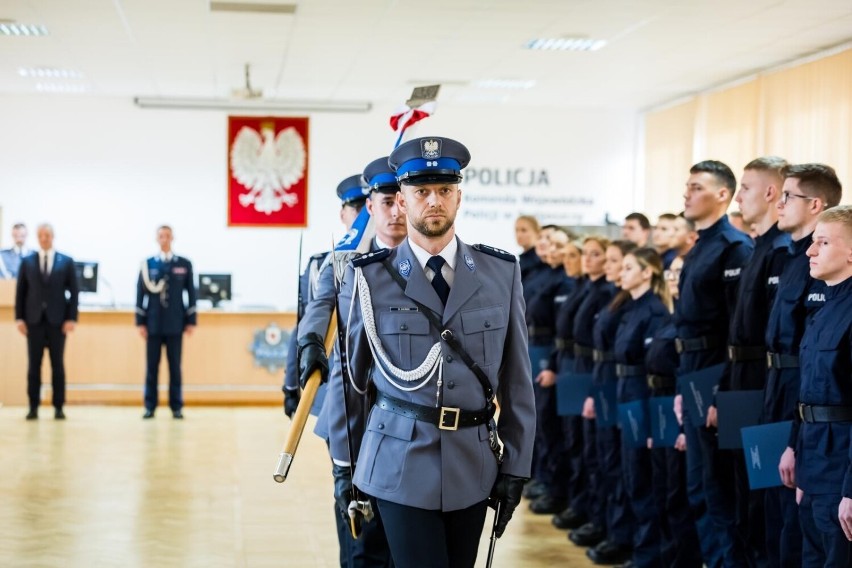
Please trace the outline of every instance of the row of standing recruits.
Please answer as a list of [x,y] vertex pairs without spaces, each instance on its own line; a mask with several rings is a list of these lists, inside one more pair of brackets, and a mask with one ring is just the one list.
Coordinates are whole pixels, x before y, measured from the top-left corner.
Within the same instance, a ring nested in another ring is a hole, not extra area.
[[[318,289],[298,326],[298,358],[302,383],[317,368],[330,381],[317,425],[325,423],[335,479],[335,497],[339,509],[348,508],[353,483],[374,505],[390,557],[342,558],[341,565],[474,566],[488,504],[500,503],[496,535],[501,536],[521,497],[522,487],[529,475],[535,418],[519,264],[513,255],[482,245],[468,245],[455,236],[455,218],[461,202],[461,171],[471,159],[465,146],[448,138],[433,137],[411,140],[369,166],[363,176],[370,195],[369,205],[378,225],[372,252],[350,262],[335,292],[332,269],[320,269]],[[330,370],[322,345],[336,303],[344,330],[344,344],[337,343]],[[285,384],[285,399],[296,395],[290,383]],[[494,420],[495,404],[500,403],[500,420]]]
[[[591,237],[582,244],[585,273],[571,295],[547,297],[548,286],[536,280],[535,273],[550,270],[542,265],[527,271],[528,319],[532,364],[541,359],[535,347],[552,339],[554,357],[542,362],[536,379],[542,391],[552,391],[556,372],[593,373],[595,383],[615,383],[619,402],[675,393],[675,376],[721,364],[720,391],[764,391],[763,423],[795,420],[788,448],[778,466],[785,487],[749,492],[742,452],[718,448],[715,403],[700,424],[689,412],[681,414],[682,398],[675,397],[675,410],[684,423],[676,447],[687,451],[685,458],[674,449],[635,449],[621,443],[619,429],[595,424],[595,400],[588,399],[582,419],[566,417],[554,427],[555,412],[538,418],[543,455],[537,453],[534,474],[538,483],[527,486],[533,512],[556,512],[554,505],[566,507],[552,519],[559,528],[576,528],[568,536],[574,543],[594,547],[586,552],[598,564],[622,562],[635,566],[849,566],[852,516],[849,431],[852,421],[849,288],[852,271],[852,211],[838,206],[842,188],[832,168],[818,164],[789,165],[777,157],[755,159],[746,166],[736,200],[755,241],[733,228],[724,215],[737,187],[733,173],[721,162],[704,161],[692,167],[686,190],[683,217],[698,229],[698,242],[684,257],[673,260],[669,274],[673,278],[683,261],[673,316],[667,311],[661,257],[653,250]],[[536,306],[540,296],[550,303],[551,323],[539,316],[549,312]],[[837,307],[820,311],[826,301]],[[537,400],[539,410],[553,407]]]
[[[64,420],[65,387],[64,350],[67,335],[75,330],[78,317],[78,283],[73,258],[53,249],[54,229],[50,224],[39,224],[37,231],[39,250],[34,252],[26,248],[27,227],[20,223],[13,225],[14,248],[0,251],[0,263],[4,275],[16,278],[15,320],[18,331],[27,338],[28,354],[27,388],[29,405],[27,420],[37,420],[41,396],[41,370],[44,351],[48,350],[52,372],[52,400],[56,419]],[[195,290],[191,263],[187,259],[175,256],[171,251],[172,228],[161,225],[156,233],[161,253],[143,262],[137,285],[136,324],[140,334],[146,341],[145,418],[152,418],[157,404],[157,380],[162,346],[166,346],[170,374],[169,401],[175,419],[183,418],[180,359],[183,333],[191,333],[195,325]]]

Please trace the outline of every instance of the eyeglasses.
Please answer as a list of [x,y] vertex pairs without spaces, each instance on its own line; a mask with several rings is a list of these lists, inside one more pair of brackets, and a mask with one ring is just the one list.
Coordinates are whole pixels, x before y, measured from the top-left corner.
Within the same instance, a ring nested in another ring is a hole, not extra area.
[[681,273],[681,269],[677,269],[671,270],[672,269],[664,271],[664,276],[665,280],[670,281],[678,281]]
[[780,202],[786,205],[790,197],[794,197],[806,200],[812,200],[817,198],[804,195],[791,193],[786,191],[785,190],[782,194]]

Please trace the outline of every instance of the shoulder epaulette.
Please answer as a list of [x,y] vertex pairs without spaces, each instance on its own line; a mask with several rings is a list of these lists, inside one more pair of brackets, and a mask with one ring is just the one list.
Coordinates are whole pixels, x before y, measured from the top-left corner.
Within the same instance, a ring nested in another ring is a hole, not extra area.
[[517,260],[516,256],[506,251],[493,247],[487,245],[479,244],[473,244],[473,248],[478,251],[507,261],[514,262]]
[[362,267],[375,262],[381,261],[388,257],[391,253],[393,249],[382,249],[366,254],[352,260],[353,267]]
[[326,251],[324,252],[318,253],[311,256],[310,259],[316,261],[320,261],[324,260],[327,255],[328,255],[330,251]]

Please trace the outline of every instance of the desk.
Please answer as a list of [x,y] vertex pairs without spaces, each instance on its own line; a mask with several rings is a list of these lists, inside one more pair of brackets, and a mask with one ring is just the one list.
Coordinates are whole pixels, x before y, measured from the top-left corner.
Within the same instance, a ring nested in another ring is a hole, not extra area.
[[[282,404],[283,369],[274,373],[255,365],[253,356],[249,349],[255,332],[274,322],[289,333],[295,322],[295,314],[269,311],[250,311],[234,312],[212,310],[198,312],[198,328],[192,336],[183,338],[183,391],[186,404]],[[136,330],[133,310],[87,309],[81,306],[78,325],[66,342],[65,357],[67,384],[66,397],[69,403],[91,403],[142,404],[145,364],[145,343]],[[25,338],[17,332],[14,323],[14,281],[0,281],[0,402],[6,405],[27,405],[26,388],[27,355]],[[164,352],[160,372],[160,403],[167,405],[168,372]],[[50,400],[50,368],[46,353],[42,372],[43,402]]]

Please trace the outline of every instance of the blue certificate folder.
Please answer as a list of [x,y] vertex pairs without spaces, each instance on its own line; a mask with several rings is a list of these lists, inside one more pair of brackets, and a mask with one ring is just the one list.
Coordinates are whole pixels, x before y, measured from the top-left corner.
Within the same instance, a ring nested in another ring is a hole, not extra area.
[[719,382],[725,369],[726,363],[721,363],[710,367],[682,375],[678,377],[678,383],[683,399],[684,412],[689,414],[691,420],[694,425],[705,425],[707,417],[707,409],[712,403],[717,390]]
[[616,392],[616,381],[607,381],[602,385],[592,385],[592,394],[595,404],[596,424],[597,428],[613,427],[617,425],[618,414]]
[[528,351],[531,364],[532,378],[535,379],[539,373],[547,367],[549,363],[549,359],[553,349],[553,347],[551,346],[528,345]]
[[740,432],[741,428],[758,425],[763,408],[764,396],[763,390],[748,390],[746,391],[725,391],[716,393],[716,401],[718,421],[718,444],[720,449],[739,449],[743,447]]
[[592,374],[583,374],[563,373],[558,375],[556,387],[557,389],[557,413],[561,416],[580,416],[586,398],[591,396],[591,388],[593,380]]
[[750,489],[758,489],[781,486],[782,484],[778,468],[780,457],[787,448],[791,429],[792,421],[787,421],[742,428],[741,432],[743,448],[749,481]]
[[673,447],[680,432],[680,429],[673,409],[674,399],[673,395],[668,397],[653,397],[649,399],[649,410],[651,435],[655,448],[668,447]]
[[643,448],[647,446],[647,439],[650,435],[650,428],[648,410],[648,399],[639,399],[632,401],[618,404],[619,424],[621,428],[621,441],[624,446],[634,448]]

